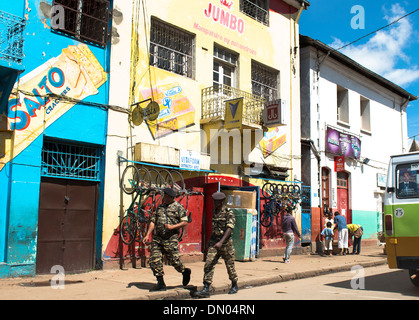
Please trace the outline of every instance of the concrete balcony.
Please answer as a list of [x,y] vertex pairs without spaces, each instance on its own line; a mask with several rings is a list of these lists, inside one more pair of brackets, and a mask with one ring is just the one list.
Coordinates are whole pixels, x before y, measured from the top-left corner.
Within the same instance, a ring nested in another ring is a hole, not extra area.
[[[203,131],[201,137],[201,150],[210,155],[211,159],[211,169],[229,174],[237,174],[251,152],[263,137],[262,115],[265,99],[257,95],[224,85],[217,85],[212,87],[204,88],[201,92],[202,113],[201,114],[201,128]],[[243,98],[243,103],[240,129],[226,129],[226,101]]]

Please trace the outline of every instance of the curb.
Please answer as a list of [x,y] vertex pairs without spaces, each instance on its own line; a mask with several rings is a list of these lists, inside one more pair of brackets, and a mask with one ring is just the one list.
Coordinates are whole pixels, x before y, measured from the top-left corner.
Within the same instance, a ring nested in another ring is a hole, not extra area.
[[[351,263],[346,265],[317,269],[319,270],[304,271],[293,273],[257,278],[239,281],[238,284],[240,290],[248,288],[289,281],[319,276],[331,273],[334,273],[350,271],[355,266],[361,266],[365,268],[378,266],[387,264],[387,259],[384,259],[380,261],[369,261],[358,263]],[[195,286],[192,286],[180,289],[176,289],[172,291],[157,292],[144,295],[138,297],[128,298],[128,300],[170,300],[197,299],[201,300],[202,299],[192,297],[192,292],[200,290],[204,287],[202,286],[199,287]],[[219,294],[227,294],[230,288],[229,283],[224,285],[214,286],[211,287],[211,296]]]

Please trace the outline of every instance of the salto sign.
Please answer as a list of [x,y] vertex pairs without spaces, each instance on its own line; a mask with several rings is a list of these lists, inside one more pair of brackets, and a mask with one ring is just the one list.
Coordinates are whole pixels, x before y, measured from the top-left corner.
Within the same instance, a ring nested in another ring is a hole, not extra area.
[[[223,26],[233,31],[237,31],[239,34],[243,34],[245,29],[244,19],[239,18],[231,12],[227,11],[227,9],[230,10],[233,4],[233,1],[224,0],[220,0],[220,4],[224,7],[219,7],[214,4],[210,2],[208,8],[204,9],[204,14],[207,18],[211,19],[215,22],[217,22]],[[225,7],[226,9],[222,8]]]

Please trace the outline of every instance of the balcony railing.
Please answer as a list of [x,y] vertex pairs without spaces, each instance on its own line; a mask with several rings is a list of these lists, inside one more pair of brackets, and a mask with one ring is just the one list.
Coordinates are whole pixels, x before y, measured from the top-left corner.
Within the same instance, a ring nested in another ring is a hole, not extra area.
[[225,101],[228,100],[235,99],[243,97],[243,108],[242,123],[245,125],[262,125],[262,112],[264,107],[265,99],[259,96],[225,85],[215,85],[211,87],[205,88],[201,91],[202,113],[202,120],[225,120]]
[[24,57],[23,47],[24,41],[24,37],[23,33],[26,23],[25,19],[21,18],[5,12],[0,11],[0,59],[8,62],[15,63],[20,65]]

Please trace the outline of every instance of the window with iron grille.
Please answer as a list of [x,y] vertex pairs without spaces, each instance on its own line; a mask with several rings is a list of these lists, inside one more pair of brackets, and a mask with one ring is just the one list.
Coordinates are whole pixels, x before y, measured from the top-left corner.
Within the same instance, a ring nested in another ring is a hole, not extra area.
[[42,149],[41,170],[41,175],[47,177],[57,177],[62,178],[84,180],[99,181],[100,155],[100,149],[94,147],[71,144],[66,144],[53,141],[45,141]]
[[110,5],[109,1],[105,0],[53,0],[53,6],[61,6],[64,10],[64,21],[63,28],[56,29],[56,31],[64,33],[73,36],[77,39],[94,43],[106,47],[108,35],[109,13]]
[[256,62],[252,61],[252,73],[252,93],[262,97],[267,101],[271,101],[275,100],[279,98],[278,92],[279,84],[279,72]]
[[257,21],[262,23],[266,25],[269,25],[269,0],[240,0],[240,11],[256,20]]
[[152,18],[151,24],[150,45],[150,65],[178,74],[192,78],[193,78],[193,59],[194,35],[192,34]]

